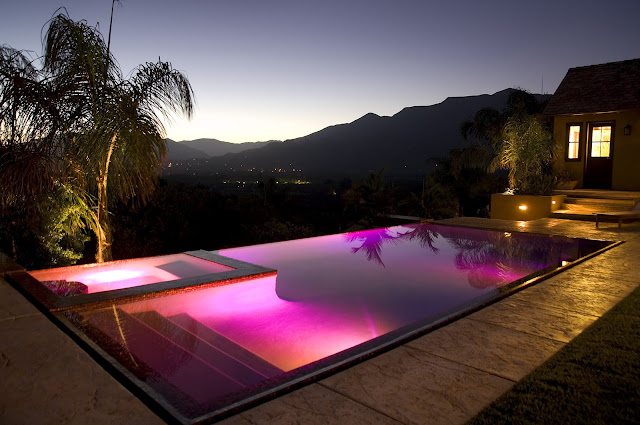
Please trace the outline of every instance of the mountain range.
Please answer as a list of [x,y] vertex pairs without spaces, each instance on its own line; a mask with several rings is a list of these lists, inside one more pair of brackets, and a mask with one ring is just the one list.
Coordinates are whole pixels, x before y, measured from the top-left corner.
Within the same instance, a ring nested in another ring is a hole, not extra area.
[[237,153],[249,149],[253,149],[264,146],[270,143],[280,141],[253,142],[241,143],[232,143],[213,139],[202,138],[194,140],[177,142],[166,138],[168,155],[168,162],[195,159],[202,159],[224,155],[228,153]]
[[[460,123],[472,119],[477,111],[485,107],[491,107],[502,111],[513,88],[492,94],[462,97],[451,97],[436,105],[407,107],[392,116],[381,116],[369,113],[350,123],[331,126],[309,135],[280,142],[265,142],[253,144],[234,144],[208,139],[176,143],[210,155],[194,157],[206,160],[206,168],[210,173],[250,170],[269,172],[276,170],[302,170],[305,176],[348,177],[362,178],[371,171],[385,168],[387,176],[424,176],[433,169],[432,158],[446,157],[451,149],[463,146],[465,142],[460,133]],[[173,160],[171,152],[176,150],[170,146],[169,160]],[[180,171],[173,169],[172,174]]]

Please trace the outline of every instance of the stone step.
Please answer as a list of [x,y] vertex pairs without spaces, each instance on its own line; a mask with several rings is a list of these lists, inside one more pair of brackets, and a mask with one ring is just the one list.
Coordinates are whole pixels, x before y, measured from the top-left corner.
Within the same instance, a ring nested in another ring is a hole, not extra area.
[[636,201],[640,199],[640,191],[628,191],[606,190],[574,189],[576,190],[554,190],[553,195],[565,195],[572,198],[585,198],[608,199],[615,199]]
[[610,212],[623,211],[630,210],[630,207],[622,207],[614,205],[603,205],[597,206],[565,203],[560,206],[560,210],[566,210],[577,213],[581,213],[586,214],[586,213],[605,212]]
[[563,210],[567,210],[573,213],[588,214],[596,212],[610,212],[631,210],[634,204],[634,201],[629,199],[612,199],[592,198],[570,197],[566,197],[560,209]]
[[561,210],[556,210],[551,213],[550,218],[564,219],[586,221],[591,221],[595,222],[595,215],[591,212],[580,212],[563,209]]
[[573,197],[567,196],[565,198],[565,202],[576,204],[591,205],[615,205],[624,207],[627,206],[632,207],[635,202],[631,199],[617,199],[597,198],[593,198]]

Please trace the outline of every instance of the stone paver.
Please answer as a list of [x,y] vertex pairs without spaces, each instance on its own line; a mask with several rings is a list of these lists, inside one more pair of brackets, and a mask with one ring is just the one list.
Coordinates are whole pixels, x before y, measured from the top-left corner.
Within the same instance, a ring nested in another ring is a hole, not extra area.
[[16,290],[5,281],[0,278],[0,321],[13,319],[24,316],[31,315],[36,315],[40,314],[37,308],[30,303]]
[[549,306],[574,312],[587,315],[601,316],[621,300],[621,297],[606,295],[601,293],[588,291],[581,287],[565,285],[553,285],[543,282],[515,294],[510,297],[513,299],[536,305]]
[[381,411],[405,424],[452,424],[463,423],[487,404],[512,386],[513,382],[425,352],[405,345],[321,381],[322,384],[363,404]]
[[623,279],[628,280],[637,280],[640,275],[640,258],[635,250],[625,249],[623,244],[599,255],[591,260],[579,265],[579,270],[588,271],[604,274],[614,277],[618,276]]
[[400,423],[385,415],[318,384],[313,384],[265,403],[257,407],[224,420],[219,423],[227,425],[272,424],[307,424],[311,425],[352,424],[387,424],[392,425]]
[[[51,424],[90,425],[131,423],[134,417],[136,425],[153,425],[165,423],[105,371],[86,353],[42,314],[38,314],[0,321],[0,423],[14,425]],[[0,279],[0,285],[8,284]]]
[[465,318],[408,343],[407,346],[421,350],[495,375],[515,382],[523,377],[566,344],[561,342],[518,331],[489,323],[485,323]]
[[581,267],[587,263],[583,263],[571,269],[569,273],[561,273],[545,281],[545,285],[550,285],[568,287],[591,292],[595,292],[616,297],[624,297],[631,293],[637,286],[637,281],[640,276],[640,274],[633,278],[630,273],[622,275],[615,273],[611,273],[606,270],[594,270],[590,268]]
[[498,303],[485,308],[471,315],[468,319],[497,325],[518,331],[562,342],[568,342],[578,335],[592,323],[597,320],[598,316],[587,315],[539,304],[536,309],[530,309],[530,305],[520,300],[508,298]]
[[488,219],[473,217],[463,217],[443,220],[438,222],[458,226],[465,226],[500,230],[507,231],[517,231],[566,236],[569,237],[616,241],[624,241],[638,238],[640,234],[640,222],[632,223],[625,226],[621,229],[613,228],[607,228],[595,229],[595,222],[586,222],[573,220],[555,219],[548,218],[530,221],[515,221],[492,219]]

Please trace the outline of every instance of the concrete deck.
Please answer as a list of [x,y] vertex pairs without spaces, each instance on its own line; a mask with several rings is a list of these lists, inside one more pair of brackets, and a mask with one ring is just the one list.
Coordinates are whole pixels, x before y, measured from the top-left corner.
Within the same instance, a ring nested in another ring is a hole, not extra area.
[[[627,242],[491,306],[361,364],[224,420],[222,424],[286,424],[290,423],[319,424],[347,423],[462,424],[561,348],[640,284],[640,223],[632,223],[618,230],[616,223],[595,229],[594,223],[554,219],[542,219],[529,222],[460,218],[442,221],[457,225],[611,240],[623,240]],[[163,421],[107,373],[69,338],[39,312],[6,282],[0,280],[0,423],[15,424],[157,424]],[[7,264],[0,261],[0,269]]]

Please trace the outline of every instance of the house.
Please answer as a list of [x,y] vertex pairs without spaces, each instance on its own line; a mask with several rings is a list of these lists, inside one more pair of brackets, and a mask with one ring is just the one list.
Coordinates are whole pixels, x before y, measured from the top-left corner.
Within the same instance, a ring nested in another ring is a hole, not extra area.
[[553,117],[553,136],[557,146],[555,172],[566,170],[578,183],[578,188],[610,189],[619,190],[640,190],[640,59],[573,68],[569,70],[545,108],[544,114]]

